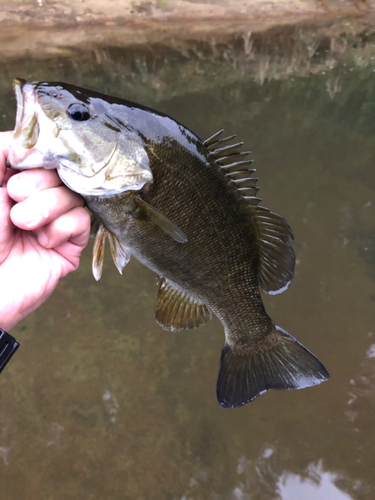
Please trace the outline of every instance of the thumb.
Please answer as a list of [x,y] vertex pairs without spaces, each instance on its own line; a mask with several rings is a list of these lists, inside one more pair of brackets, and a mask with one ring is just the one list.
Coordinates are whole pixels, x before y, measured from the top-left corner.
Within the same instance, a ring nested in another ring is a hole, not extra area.
[[7,190],[7,179],[9,176],[6,169],[5,162],[8,152],[8,146],[11,136],[11,132],[1,132],[0,135],[0,264],[7,258],[13,242],[14,228],[10,218],[10,210],[13,204],[13,202],[9,196]]

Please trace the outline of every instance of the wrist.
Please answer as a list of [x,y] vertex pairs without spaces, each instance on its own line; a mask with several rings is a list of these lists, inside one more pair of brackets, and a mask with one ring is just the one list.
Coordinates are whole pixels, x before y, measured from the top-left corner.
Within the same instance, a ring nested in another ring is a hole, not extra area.
[[10,289],[0,288],[0,328],[2,328],[8,332],[18,324],[27,314],[22,314],[20,307],[23,307],[11,298],[15,296],[14,294],[16,293],[16,297],[23,292],[18,289],[15,293],[10,286]]
[[17,325],[18,322],[21,321],[22,317],[17,313],[9,313],[2,311],[0,311],[0,330],[1,328],[8,332]]
[[4,368],[20,345],[9,333],[7,333],[4,329],[0,328],[0,374]]

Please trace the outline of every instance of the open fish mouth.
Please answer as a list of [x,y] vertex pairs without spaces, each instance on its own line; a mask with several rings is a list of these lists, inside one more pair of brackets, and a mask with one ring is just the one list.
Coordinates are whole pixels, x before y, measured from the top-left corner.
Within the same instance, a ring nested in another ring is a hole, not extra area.
[[37,100],[34,85],[26,82],[24,79],[16,78],[13,83],[15,93],[17,101],[17,105],[16,122],[13,137],[19,145],[26,149],[30,149],[34,147],[38,140],[39,134],[39,130],[38,117],[36,109]]
[[29,83],[18,77],[13,84],[17,102],[17,111],[12,143],[9,150],[8,163],[13,167],[21,170],[35,168],[56,169],[62,181],[71,189],[83,195],[100,195],[107,196],[129,190],[140,190],[147,181],[152,181],[152,174],[148,166],[148,157],[141,143],[133,151],[120,135],[112,133],[110,140],[101,141],[98,148],[95,137],[100,133],[90,123],[75,123],[83,121],[70,116],[68,112],[69,106],[80,102],[82,98],[62,89],[59,83]]

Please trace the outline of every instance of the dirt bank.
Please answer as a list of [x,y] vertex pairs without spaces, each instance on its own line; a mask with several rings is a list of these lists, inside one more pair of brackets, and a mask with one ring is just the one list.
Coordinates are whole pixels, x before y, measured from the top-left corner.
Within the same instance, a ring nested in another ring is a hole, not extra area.
[[81,24],[109,24],[113,25],[144,22],[155,23],[162,21],[180,19],[198,22],[205,22],[209,20],[238,19],[236,20],[252,19],[279,18],[283,16],[317,17],[327,15],[359,15],[375,10],[375,0],[112,0],[108,1],[102,0],[0,0],[0,24],[9,26],[29,24],[36,26],[74,25]]
[[[140,60],[151,58],[146,52],[162,54],[166,51],[165,58],[178,57],[190,61],[194,55],[198,62],[233,59],[233,64],[245,64],[240,57],[245,57],[246,72],[253,68],[259,80],[274,77],[280,78],[291,73],[302,75],[334,67],[345,59],[346,64],[363,64],[363,60],[372,63],[375,46],[375,0],[269,0],[204,0],[200,2],[193,0],[154,0],[150,1],[134,0],[84,0],[76,1],[28,0],[0,1],[0,57],[3,61],[3,81],[14,78],[12,60],[23,60],[25,68],[32,59],[34,74],[36,61],[40,61],[41,66],[56,56],[65,58],[75,65],[83,54],[91,54],[103,67],[113,59],[108,50],[119,50],[122,55],[128,47],[133,55],[138,50]],[[288,55],[279,66],[280,53]]]

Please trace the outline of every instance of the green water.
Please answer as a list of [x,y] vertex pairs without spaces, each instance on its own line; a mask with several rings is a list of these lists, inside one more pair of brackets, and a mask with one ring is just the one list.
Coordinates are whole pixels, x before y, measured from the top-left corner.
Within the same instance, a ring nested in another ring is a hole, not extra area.
[[332,375],[324,385],[301,391],[268,393],[241,409],[224,410],[216,402],[215,385],[224,332],[217,318],[198,330],[176,333],[163,331],[152,318],[157,289],[155,275],[132,259],[120,276],[107,254],[102,280],[97,284],[91,274],[92,242],[83,255],[80,270],[64,279],[45,305],[11,331],[22,345],[0,378],[0,497],[9,500],[136,500],[370,500],[375,498],[375,139],[375,53],[369,40],[357,53],[339,60],[331,45],[323,46],[324,58],[313,52],[300,56],[295,66],[289,45],[279,45],[277,58],[259,42],[250,54],[243,43],[217,47],[193,45],[178,52],[169,47],[106,47],[76,50],[65,55],[2,60],[0,127],[13,128],[15,107],[10,85],[14,75],[33,80],[61,80],[132,99],[171,115],[205,138],[222,128],[245,142],[255,160],[263,205],[287,218],[295,234],[296,274],[289,291],[277,297],[265,297],[266,309],[275,322],[296,337],[320,358]]

